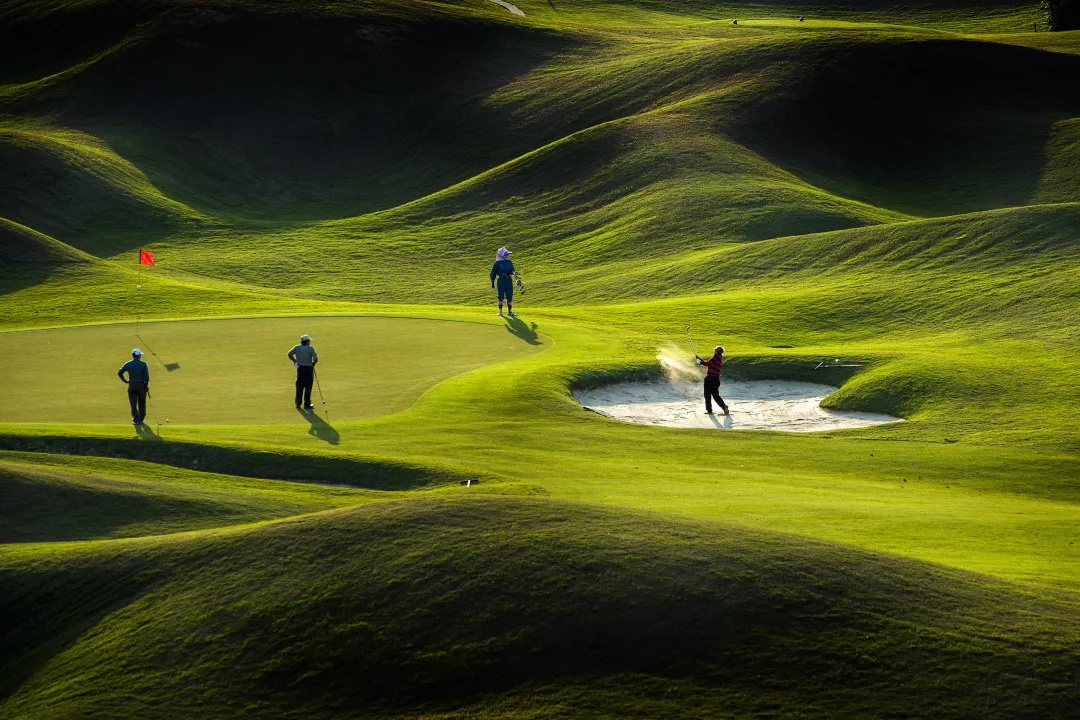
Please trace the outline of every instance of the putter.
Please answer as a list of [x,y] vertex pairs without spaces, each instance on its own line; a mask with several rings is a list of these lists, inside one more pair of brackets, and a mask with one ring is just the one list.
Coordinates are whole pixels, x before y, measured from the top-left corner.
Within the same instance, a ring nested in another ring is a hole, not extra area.
[[147,398],[150,403],[151,408],[154,415],[155,421],[159,435],[161,425],[152,398],[151,392],[147,388]]
[[[325,406],[326,402],[321,389],[321,385],[318,379],[317,372],[313,365],[313,374],[315,381],[319,394],[322,405]],[[328,418],[328,411],[324,406],[324,412],[325,410]]]

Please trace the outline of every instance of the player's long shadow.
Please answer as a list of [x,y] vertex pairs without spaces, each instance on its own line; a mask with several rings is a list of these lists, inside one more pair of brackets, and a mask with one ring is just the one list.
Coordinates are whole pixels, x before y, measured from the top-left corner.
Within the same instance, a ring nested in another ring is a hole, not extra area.
[[530,344],[535,345],[541,344],[536,331],[536,323],[527,324],[519,318],[513,317],[505,317],[506,327],[509,332]]
[[143,424],[135,426],[133,427],[139,439],[146,441],[161,441],[161,437],[154,433],[150,426]]
[[340,441],[340,436],[338,432],[318,415],[312,410],[298,410],[305,418],[310,423],[309,434],[332,445],[337,445]]
[[731,429],[733,426],[733,419],[729,416],[722,415],[709,415],[708,417],[717,428],[722,428]]

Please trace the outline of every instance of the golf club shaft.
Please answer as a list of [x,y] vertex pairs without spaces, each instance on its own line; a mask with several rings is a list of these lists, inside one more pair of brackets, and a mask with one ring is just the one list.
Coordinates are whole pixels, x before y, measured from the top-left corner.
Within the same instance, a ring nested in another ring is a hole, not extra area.
[[325,406],[326,402],[322,392],[320,383],[317,375],[317,371],[313,368],[313,375],[319,394],[321,401]]
[[696,346],[690,333],[690,326],[686,326],[685,332],[688,338],[691,343],[692,349],[696,357],[698,354]]
[[158,416],[156,412],[156,408],[153,402],[151,393],[147,387],[147,400],[149,401],[152,411],[154,415],[155,423],[159,429],[160,427],[160,422]]

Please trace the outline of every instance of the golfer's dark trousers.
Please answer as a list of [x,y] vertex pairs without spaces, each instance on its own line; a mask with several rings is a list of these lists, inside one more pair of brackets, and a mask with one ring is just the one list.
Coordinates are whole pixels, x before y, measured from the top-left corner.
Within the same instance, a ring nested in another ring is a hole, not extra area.
[[297,374],[295,386],[295,405],[300,406],[302,403],[304,406],[311,405],[311,396],[314,378],[314,368],[311,366],[296,366]]
[[719,393],[720,375],[706,375],[704,381],[704,395],[706,408],[707,412],[712,412],[712,401],[714,398],[722,410],[726,410],[726,405]]
[[130,382],[128,385],[128,395],[133,421],[137,423],[141,423],[145,417],[146,400],[148,391],[148,384],[140,382]]

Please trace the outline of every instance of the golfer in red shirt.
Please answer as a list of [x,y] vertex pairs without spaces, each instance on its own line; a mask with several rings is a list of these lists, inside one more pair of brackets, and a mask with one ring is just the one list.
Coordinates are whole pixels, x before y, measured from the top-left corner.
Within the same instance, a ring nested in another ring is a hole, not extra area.
[[716,400],[725,415],[729,415],[729,410],[719,393],[720,374],[722,370],[724,347],[716,346],[714,350],[714,354],[709,360],[704,360],[699,356],[695,355],[696,363],[705,367],[707,371],[704,381],[704,395],[707,414],[713,414],[712,405],[712,399]]

